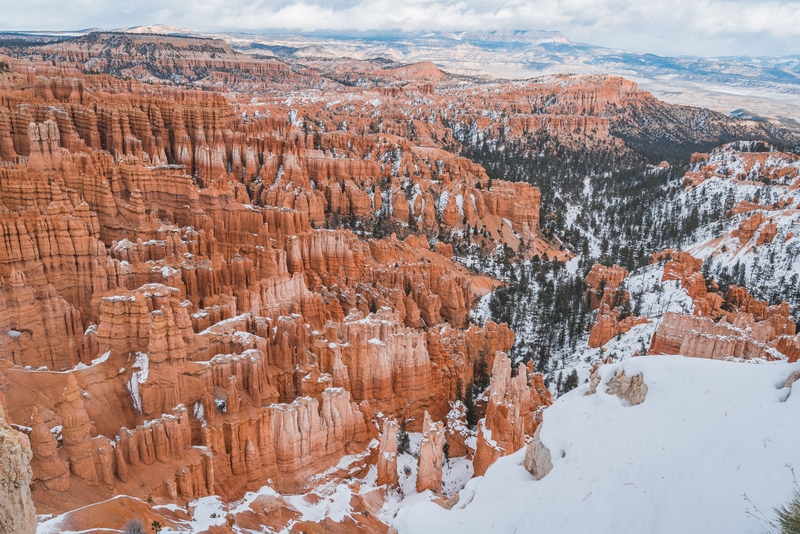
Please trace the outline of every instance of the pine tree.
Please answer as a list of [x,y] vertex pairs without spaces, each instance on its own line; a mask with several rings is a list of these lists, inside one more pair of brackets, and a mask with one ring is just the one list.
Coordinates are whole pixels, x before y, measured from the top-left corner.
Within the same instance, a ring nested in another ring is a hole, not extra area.
[[571,373],[567,377],[563,384],[563,393],[570,391],[578,386],[578,377],[577,372],[574,368]]
[[397,449],[398,453],[410,453],[410,438],[406,429],[405,420],[401,424],[397,434]]

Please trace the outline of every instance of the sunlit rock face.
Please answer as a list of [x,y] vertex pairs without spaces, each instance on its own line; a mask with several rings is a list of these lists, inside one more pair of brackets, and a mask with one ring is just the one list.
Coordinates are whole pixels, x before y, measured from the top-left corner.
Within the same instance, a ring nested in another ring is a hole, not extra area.
[[[390,136],[361,127],[371,121],[368,113],[352,115],[351,128],[336,128],[336,112],[309,102],[302,122],[281,102],[270,103],[270,116],[241,113],[238,96],[135,82],[10,58],[11,70],[1,73],[0,142],[0,305],[2,396],[8,419],[28,433],[31,476],[23,482],[41,513],[62,513],[124,494],[151,504],[183,504],[205,497],[236,499],[267,484],[284,493],[309,491],[324,472],[335,481],[348,475],[333,468],[346,457],[379,466],[381,486],[398,486],[397,425],[414,432],[426,429],[434,447],[427,453],[420,483],[433,489],[441,479],[444,418],[472,382],[475,365],[513,347],[514,335],[505,325],[468,326],[468,315],[476,298],[490,290],[494,282],[455,263],[453,238],[487,250],[504,243],[524,256],[550,244],[538,244],[539,191],[528,185],[489,180],[483,168],[447,150],[432,140],[411,143],[405,130]],[[186,49],[183,57],[166,56],[153,63],[160,69],[226,69],[244,58],[226,48],[216,60]],[[430,63],[389,73],[397,79],[420,80],[419,94],[430,94],[446,76]],[[252,76],[295,76],[279,64],[250,60]],[[71,519],[90,527],[95,513]],[[429,135],[445,135],[440,124]]]

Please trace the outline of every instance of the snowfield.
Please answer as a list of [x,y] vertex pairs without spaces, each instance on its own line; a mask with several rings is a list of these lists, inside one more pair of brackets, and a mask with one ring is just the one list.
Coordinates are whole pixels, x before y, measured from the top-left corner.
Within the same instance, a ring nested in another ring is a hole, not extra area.
[[[763,533],[763,527],[746,512],[756,506],[770,516],[772,507],[786,501],[793,485],[789,464],[800,468],[800,390],[794,394],[784,384],[791,371],[800,370],[800,363],[743,363],[670,356],[636,357],[600,368],[602,380],[596,394],[586,396],[589,386],[585,384],[563,396],[546,411],[540,437],[551,453],[553,470],[538,482],[522,466],[525,449],[497,461],[483,477],[472,479],[460,493],[460,501],[451,511],[429,502],[420,502],[401,509],[393,525],[401,533],[605,533]],[[648,389],[644,402],[636,406],[606,393],[604,384],[620,369],[630,376],[642,374]]]

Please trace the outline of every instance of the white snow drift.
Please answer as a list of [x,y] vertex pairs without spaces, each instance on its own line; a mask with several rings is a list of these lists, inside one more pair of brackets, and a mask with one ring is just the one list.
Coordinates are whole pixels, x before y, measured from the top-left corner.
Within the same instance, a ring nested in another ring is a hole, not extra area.
[[[449,511],[427,501],[401,509],[393,525],[402,533],[487,532],[591,533],[628,532],[667,533],[706,533],[713,532],[761,534],[763,527],[745,512],[754,506],[742,498],[745,493],[755,505],[769,514],[773,506],[785,501],[793,485],[788,463],[800,467],[800,393],[783,386],[791,371],[800,370],[800,364],[725,362],[673,356],[637,357],[601,368],[602,381],[596,394],[587,396],[588,384],[571,391],[546,411],[540,437],[551,453],[553,470],[538,482],[522,467],[524,449],[495,463],[485,476],[471,480],[460,494],[460,503]],[[629,377],[642,374],[648,390],[644,403],[634,406],[606,392],[605,384],[621,368]]]

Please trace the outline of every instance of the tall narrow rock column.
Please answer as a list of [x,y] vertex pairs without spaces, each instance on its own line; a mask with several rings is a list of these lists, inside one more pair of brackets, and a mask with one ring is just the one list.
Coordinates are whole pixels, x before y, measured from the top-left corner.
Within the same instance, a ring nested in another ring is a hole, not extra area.
[[67,379],[67,385],[62,396],[63,446],[67,453],[71,471],[80,478],[93,486],[97,481],[97,475],[92,451],[91,436],[91,422],[84,408],[80,390],[77,381],[71,372]]
[[32,430],[29,437],[33,454],[32,467],[35,472],[35,480],[41,480],[46,488],[58,491],[67,491],[70,487],[70,473],[68,463],[59,457],[57,451],[58,443],[48,427],[43,421],[43,417],[37,406],[34,406],[32,421]]
[[440,422],[433,423],[429,414],[425,411],[420,449],[416,487],[418,492],[429,490],[436,492],[441,491],[444,436],[444,425]]
[[398,486],[397,459],[397,421],[386,419],[383,424],[382,433],[380,442],[377,467],[377,484],[381,485]]
[[30,464],[33,455],[28,437],[23,434],[12,429],[6,422],[4,408],[0,404],[0,533],[33,534],[36,530],[36,514],[29,487],[32,477],[32,472]]

